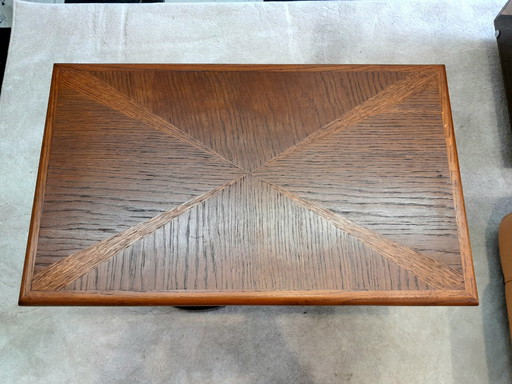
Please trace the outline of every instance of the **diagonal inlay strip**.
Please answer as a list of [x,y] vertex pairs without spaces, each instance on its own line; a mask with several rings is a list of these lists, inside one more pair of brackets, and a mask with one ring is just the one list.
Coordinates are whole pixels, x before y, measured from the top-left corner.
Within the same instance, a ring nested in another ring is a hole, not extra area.
[[333,223],[336,227],[357,238],[365,244],[378,252],[403,268],[413,273],[419,278],[431,286],[438,289],[464,289],[464,279],[462,275],[448,266],[445,266],[438,262],[426,256],[419,253],[408,247],[390,240],[383,236],[336,214],[327,209],[318,206],[284,189],[261,178],[259,180],[270,185],[278,191],[289,198]]
[[142,122],[154,128],[181,140],[191,145],[200,150],[218,158],[223,161],[237,168],[241,169],[240,167],[189,135],[159,116],[154,114],[143,106],[135,102],[127,96],[117,90],[94,76],[86,72],[67,69],[61,71],[61,83],[101,103],[106,106],[122,113],[128,117]]
[[438,73],[430,71],[428,72],[416,72],[397,82],[384,89],[384,90],[347,112],[341,117],[332,121],[310,135],[295,145],[287,149],[265,163],[258,170],[263,168],[271,163],[287,156],[292,153],[301,149],[308,145],[329,135],[337,132],[347,127],[352,126],[370,116],[381,113],[391,106],[404,100],[420,92],[437,80]]
[[242,179],[246,175],[243,175],[188,202],[172,210],[167,211],[120,233],[73,254],[53,264],[41,271],[35,274],[32,281],[32,290],[58,290],[63,288],[104,261],[112,257],[119,252],[143,237],[153,232],[186,211],[201,203],[230,185]]

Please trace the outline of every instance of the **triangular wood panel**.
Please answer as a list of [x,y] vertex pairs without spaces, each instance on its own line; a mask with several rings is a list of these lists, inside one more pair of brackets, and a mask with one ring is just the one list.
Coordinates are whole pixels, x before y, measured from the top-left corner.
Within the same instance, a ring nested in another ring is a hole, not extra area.
[[97,71],[92,74],[176,126],[236,164],[248,170],[252,170],[305,138],[316,130],[407,76],[408,72],[353,72],[347,71],[315,72],[260,72],[246,71],[242,72],[166,71],[135,71],[125,72]]
[[429,88],[423,92],[394,106],[383,113],[368,117],[356,125],[344,128],[256,171],[256,175],[270,182],[281,186],[311,202],[317,204],[382,235],[452,267],[460,268],[459,240],[453,198],[453,187],[445,151],[445,133],[440,115],[441,109],[437,88]]
[[337,228],[328,221],[294,202],[265,183],[248,176],[179,216],[153,233],[136,242],[72,283],[67,289],[78,290],[164,291],[169,290],[408,290],[426,289],[426,284],[358,240]]
[[127,117],[71,89],[61,87],[58,100],[59,108],[54,120],[50,158],[36,262],[36,271],[95,243],[123,231],[160,213],[176,207],[227,182],[241,174],[239,169],[178,139],[154,129],[139,121]]

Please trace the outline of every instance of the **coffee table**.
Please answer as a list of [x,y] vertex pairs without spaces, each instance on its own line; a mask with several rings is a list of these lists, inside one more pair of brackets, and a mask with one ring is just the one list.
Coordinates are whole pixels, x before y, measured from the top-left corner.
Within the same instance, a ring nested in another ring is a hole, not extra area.
[[57,64],[54,69],[20,298],[21,305],[220,305],[241,304],[320,305],[359,304],[411,305],[474,305],[478,304],[444,66],[302,65],[115,65]]

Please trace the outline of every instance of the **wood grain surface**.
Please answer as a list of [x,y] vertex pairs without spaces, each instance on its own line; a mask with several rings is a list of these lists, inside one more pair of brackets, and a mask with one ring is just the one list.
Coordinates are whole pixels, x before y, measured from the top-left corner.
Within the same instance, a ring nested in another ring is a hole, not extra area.
[[443,66],[412,66],[118,65],[62,64],[55,67],[20,300],[21,304],[129,305],[312,304],[396,304],[475,305],[477,298],[444,70]]
[[[57,112],[55,116],[42,218],[40,223],[39,244],[35,267],[37,271],[99,241],[114,235],[163,212],[176,207],[229,181],[241,173],[239,169],[191,146],[187,143],[154,129],[136,120],[131,119],[64,86],[59,92]],[[170,162],[180,166],[169,167]]]
[[[114,72],[100,71],[91,73],[171,123],[179,127],[204,144],[245,169],[252,170],[305,138],[323,126],[406,76],[407,72],[289,72],[283,73],[246,71],[242,72],[173,71],[165,72]],[[310,89],[316,89],[313,98]]]
[[[79,290],[127,290],[134,291],[189,290],[319,290],[323,289],[342,290],[407,290],[427,287],[410,272],[403,270],[373,249],[346,233],[337,229],[330,221],[299,205],[267,184],[248,176],[189,210],[158,230],[138,241],[72,284],[68,289]],[[227,206],[225,201],[232,201],[234,205]]]
[[448,162],[446,155],[444,130],[440,113],[440,103],[437,88],[430,88],[404,102],[396,104],[385,112],[374,115],[352,126],[347,127],[283,158],[277,159],[255,173],[259,177],[281,186],[305,199],[328,209],[367,228],[414,249],[454,268],[460,269],[459,244]]

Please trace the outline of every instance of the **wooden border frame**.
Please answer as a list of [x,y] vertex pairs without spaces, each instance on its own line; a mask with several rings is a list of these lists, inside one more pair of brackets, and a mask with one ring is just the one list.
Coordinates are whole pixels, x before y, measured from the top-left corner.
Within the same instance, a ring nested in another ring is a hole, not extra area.
[[[19,305],[478,305],[478,297],[472,259],[453,127],[445,68],[441,65],[266,65],[235,65],[133,64],[129,65],[113,64],[55,64],[54,69],[38,174],[19,301]],[[437,72],[439,76],[438,80],[450,175],[453,187],[453,196],[459,233],[462,266],[466,289],[460,290],[405,291],[264,291],[184,291],[150,292],[113,291],[105,292],[41,291],[32,290],[32,280],[42,207],[48,168],[53,122],[56,109],[61,70],[93,70],[97,71],[114,70],[171,70],[194,71],[206,70],[213,71],[366,71],[373,70],[384,71]]]
[[60,74],[60,65],[54,65],[49,97],[46,121],[42,142],[40,158],[34,198],[31,218],[25,260],[23,271],[19,303],[23,305],[23,299],[30,294],[31,290],[33,272],[37,247],[39,232],[40,221],[42,212],[42,207],[45,191],[51,144],[53,122],[57,105],[57,100],[59,89],[58,87]]
[[461,257],[461,261],[465,283],[465,288],[469,295],[473,297],[475,302],[478,303],[478,296],[470,243],[462,185],[455,136],[449,96],[448,82],[444,65],[440,66],[439,77],[439,90],[442,106],[442,116],[444,125],[450,175],[453,187],[453,194],[458,231]]
[[267,292],[255,291],[180,291],[158,292],[133,292],[129,291],[89,292],[55,291],[31,291],[20,299],[20,305],[51,306],[75,305],[84,306],[146,306],[182,305],[189,306],[222,305],[383,305],[411,305],[415,306],[432,305],[440,306],[463,305],[479,305],[473,296],[460,290],[452,291],[348,291],[344,292],[336,291],[271,291]]

